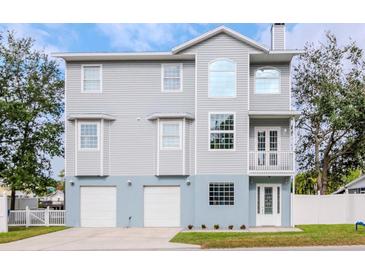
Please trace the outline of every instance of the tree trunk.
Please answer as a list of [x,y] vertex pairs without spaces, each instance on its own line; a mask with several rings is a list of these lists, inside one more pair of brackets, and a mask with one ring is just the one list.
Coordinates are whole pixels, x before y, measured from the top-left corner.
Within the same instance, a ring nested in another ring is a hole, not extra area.
[[15,210],[15,202],[16,196],[15,198],[16,191],[13,187],[11,190],[11,199],[10,210]]
[[321,171],[319,155],[319,151],[320,143],[318,135],[319,133],[319,127],[317,124],[315,135],[315,167],[317,175],[317,183],[316,192],[320,192],[321,195],[322,193],[322,175]]
[[326,158],[325,157],[322,172],[321,186],[320,193],[322,195],[328,194],[327,193],[328,183],[328,176],[329,164],[329,160]]

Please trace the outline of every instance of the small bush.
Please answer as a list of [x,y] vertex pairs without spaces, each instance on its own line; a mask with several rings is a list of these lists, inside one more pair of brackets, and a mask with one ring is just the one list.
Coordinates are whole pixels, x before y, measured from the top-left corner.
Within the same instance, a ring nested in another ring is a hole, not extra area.
[[244,224],[240,226],[241,231],[242,230],[245,230],[246,228],[246,226]]
[[230,225],[228,226],[229,230],[232,230],[234,226],[232,225]]
[[190,224],[189,226],[188,224],[188,228],[190,231],[193,227],[194,226]]
[[218,230],[219,229],[219,225],[217,224],[215,224],[214,227],[214,229]]
[[202,224],[201,227],[202,229],[206,229],[206,225],[204,224]]

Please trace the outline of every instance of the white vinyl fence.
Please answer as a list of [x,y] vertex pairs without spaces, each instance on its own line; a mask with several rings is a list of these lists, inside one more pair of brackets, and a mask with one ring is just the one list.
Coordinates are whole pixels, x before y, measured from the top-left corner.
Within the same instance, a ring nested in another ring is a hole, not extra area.
[[65,210],[50,210],[49,208],[45,209],[40,209],[30,210],[27,206],[25,210],[11,210],[8,219],[8,225],[11,226],[27,226],[25,227],[32,226],[65,226]]
[[293,208],[294,224],[354,224],[355,222],[360,220],[365,221],[365,194],[339,194],[337,195],[295,195],[294,198]]

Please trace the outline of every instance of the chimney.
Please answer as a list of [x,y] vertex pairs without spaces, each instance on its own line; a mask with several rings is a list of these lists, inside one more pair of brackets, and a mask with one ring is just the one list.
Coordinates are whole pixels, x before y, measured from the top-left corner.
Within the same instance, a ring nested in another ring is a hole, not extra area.
[[283,23],[274,23],[271,28],[271,50],[285,50],[285,24]]

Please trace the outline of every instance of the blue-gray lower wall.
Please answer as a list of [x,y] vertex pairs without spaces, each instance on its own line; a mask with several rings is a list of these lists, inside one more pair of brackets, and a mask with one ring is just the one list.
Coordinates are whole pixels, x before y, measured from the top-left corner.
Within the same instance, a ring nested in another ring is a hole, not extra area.
[[[190,224],[197,226],[204,224],[211,228],[214,224],[219,224],[222,228],[232,224],[237,227],[243,224],[247,226],[255,226],[255,222],[256,195],[255,184],[261,182],[269,183],[267,179],[251,178],[250,183],[248,175],[199,175],[190,177],[170,176],[166,177],[146,176],[121,176],[99,177],[67,177],[65,186],[66,192],[66,222],[68,226],[80,226],[80,186],[116,186],[117,190],[117,226],[124,227],[128,226],[139,227],[143,227],[144,205],[144,186],[180,186],[181,198],[181,225],[186,226]],[[235,190],[234,205],[226,206],[209,205],[209,182],[233,182]],[[271,177],[269,182],[282,183],[282,224],[287,227],[290,223],[290,184],[288,178],[278,177]],[[130,180],[131,186],[127,185]]]

